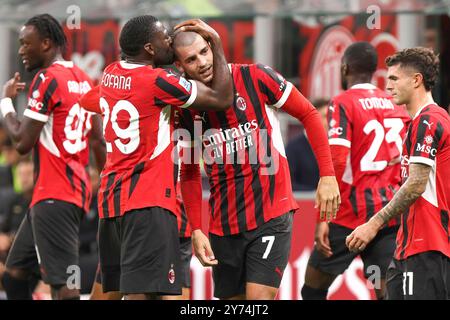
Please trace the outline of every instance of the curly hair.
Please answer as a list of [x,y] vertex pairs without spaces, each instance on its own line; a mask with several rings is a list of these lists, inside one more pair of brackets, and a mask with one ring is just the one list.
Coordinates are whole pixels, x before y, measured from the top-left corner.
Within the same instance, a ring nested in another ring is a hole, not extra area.
[[155,34],[156,24],[159,20],[155,17],[150,15],[143,15],[132,18],[126,22],[120,34],[119,39],[119,43],[123,54],[127,56],[134,56],[138,55],[146,43],[150,42]]
[[439,72],[439,57],[431,49],[423,47],[416,47],[414,48],[408,48],[398,52],[386,58],[385,62],[388,67],[400,64],[402,68],[403,67],[409,67],[422,74],[424,86],[427,91],[429,91],[435,86]]

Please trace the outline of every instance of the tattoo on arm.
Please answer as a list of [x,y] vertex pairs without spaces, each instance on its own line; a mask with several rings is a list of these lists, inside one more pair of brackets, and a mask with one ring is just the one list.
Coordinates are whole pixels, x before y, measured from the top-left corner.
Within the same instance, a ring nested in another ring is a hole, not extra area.
[[411,163],[409,170],[409,176],[406,181],[394,196],[392,200],[381,210],[378,213],[375,217],[385,224],[390,220],[406,211],[421,195],[425,190],[432,167],[427,165],[418,163]]

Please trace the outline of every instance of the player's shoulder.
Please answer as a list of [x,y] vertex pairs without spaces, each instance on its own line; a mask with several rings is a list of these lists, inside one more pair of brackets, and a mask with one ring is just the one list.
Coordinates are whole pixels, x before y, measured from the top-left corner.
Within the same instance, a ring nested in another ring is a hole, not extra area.
[[418,112],[418,114],[413,118],[413,122],[417,124],[422,122],[425,120],[430,123],[430,121],[437,123],[439,123],[447,129],[450,129],[450,117],[448,113],[445,109],[434,103],[428,105]]
[[350,108],[355,97],[356,96],[348,91],[350,90],[346,90],[336,95],[331,99],[330,104],[332,104],[336,106],[342,105],[346,108]]
[[235,63],[229,63],[228,66],[231,71],[238,70],[245,70],[243,69],[249,70],[252,72],[262,72],[266,71],[273,72],[274,70],[270,66],[260,63],[243,64]]
[[438,120],[443,120],[450,119],[450,118],[446,110],[434,103],[433,103],[426,106],[422,109],[414,116],[414,120],[416,121],[420,121],[420,118],[424,118],[424,117],[428,118],[432,118]]

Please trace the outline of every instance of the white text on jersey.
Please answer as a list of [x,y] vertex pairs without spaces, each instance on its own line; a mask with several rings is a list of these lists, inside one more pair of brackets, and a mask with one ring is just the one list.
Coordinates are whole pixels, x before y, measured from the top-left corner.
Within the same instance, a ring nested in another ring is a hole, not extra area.
[[115,89],[130,90],[131,90],[131,77],[119,76],[112,74],[104,73],[102,78],[101,85],[107,87]]
[[89,83],[86,81],[81,82],[73,81],[70,80],[67,82],[68,90],[71,93],[84,94],[89,91],[90,91],[91,87]]
[[364,110],[381,109],[389,109],[393,110],[394,109],[394,105],[392,103],[390,99],[384,98],[370,97],[372,98],[363,98],[358,100],[361,104]]

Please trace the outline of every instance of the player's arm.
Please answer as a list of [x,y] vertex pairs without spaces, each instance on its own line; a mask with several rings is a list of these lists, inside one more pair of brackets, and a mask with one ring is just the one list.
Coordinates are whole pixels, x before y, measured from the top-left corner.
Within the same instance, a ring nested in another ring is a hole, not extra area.
[[209,42],[213,55],[213,78],[211,88],[198,81],[190,80],[197,91],[195,99],[190,106],[190,108],[198,110],[214,110],[219,111],[224,110],[231,106],[233,102],[233,90],[231,73],[228,68],[220,38],[216,31],[201,20],[197,19],[193,19],[184,22],[176,26],[174,30],[187,31],[192,31],[198,33]]
[[89,138],[89,145],[91,152],[93,152],[97,168],[100,173],[103,168],[106,161],[106,144],[103,136],[102,127],[102,117],[98,114],[94,114],[91,119],[92,123],[92,127]]
[[99,103],[100,97],[100,86],[98,85],[93,88],[82,96],[79,101],[80,106],[84,109],[95,113],[91,119],[92,123],[92,127],[91,131],[89,135],[89,145],[90,149],[94,154],[96,165],[99,172],[101,172],[103,168],[106,161],[106,144],[103,135],[103,130],[100,105]]
[[397,192],[389,203],[375,215],[366,223],[355,229],[346,239],[346,244],[350,251],[358,252],[364,250],[370,241],[375,237],[379,230],[393,218],[399,216],[403,213],[425,192],[430,173],[432,167],[426,164],[420,163],[411,163],[409,167],[409,176],[405,182]]
[[282,109],[292,116],[298,119],[303,125],[306,131],[312,148],[318,163],[320,178],[317,189],[316,198],[316,206],[319,207],[321,218],[325,216],[329,219],[332,215],[334,218],[341,202],[340,197],[338,184],[336,180],[327,135],[321,121],[321,117],[319,113],[314,107],[293,85],[291,91],[282,107]]
[[16,150],[21,154],[26,154],[30,152],[35,144],[46,121],[41,121],[25,116],[21,123],[17,118],[17,114],[12,101],[17,95],[19,91],[23,90],[25,87],[25,83],[20,82],[20,75],[16,72],[14,77],[6,82],[3,88],[3,94],[0,106],[0,110],[4,118],[4,121],[6,132],[16,145]]
[[101,114],[100,103],[99,104],[100,96],[100,87],[101,86],[97,85],[86,93],[81,97],[79,103],[82,108],[91,112],[98,113],[96,114]]
[[215,258],[208,237],[201,231],[202,221],[201,217],[202,213],[202,192],[200,168],[199,164],[193,163],[188,164],[183,162],[181,165],[180,176],[181,191],[186,212],[192,231],[192,242],[195,254],[203,266],[212,266],[217,264],[218,262]]

